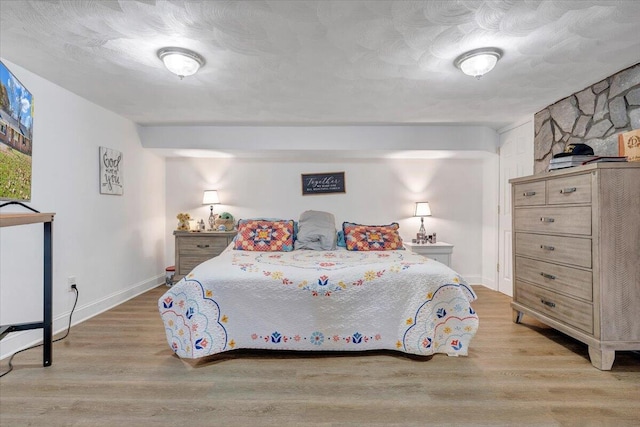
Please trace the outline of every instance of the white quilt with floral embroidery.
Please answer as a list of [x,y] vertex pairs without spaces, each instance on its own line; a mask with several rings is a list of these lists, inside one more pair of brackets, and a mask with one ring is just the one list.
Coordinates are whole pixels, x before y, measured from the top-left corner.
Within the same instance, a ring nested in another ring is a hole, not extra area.
[[222,254],[200,265],[166,292],[159,300],[159,307],[169,344],[175,353],[182,358],[198,358],[234,349],[252,349],[357,351],[379,349],[389,349],[417,355],[440,353],[451,355],[467,355],[470,342],[478,327],[478,318],[470,303],[477,297],[465,280],[447,266],[409,251],[402,250],[390,251],[355,252],[342,249],[331,251],[298,250],[290,252],[262,252],[240,251],[227,248]]

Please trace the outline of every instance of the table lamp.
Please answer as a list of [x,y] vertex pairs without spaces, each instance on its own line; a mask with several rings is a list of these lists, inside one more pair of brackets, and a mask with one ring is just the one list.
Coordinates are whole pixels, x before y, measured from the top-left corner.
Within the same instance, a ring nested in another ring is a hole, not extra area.
[[209,230],[215,230],[215,220],[217,215],[213,213],[213,204],[220,204],[218,195],[217,190],[205,190],[204,192],[202,204],[205,205],[210,205],[210,215],[208,219],[209,226]]
[[421,225],[417,235],[418,240],[423,241],[426,239],[426,231],[424,227],[424,216],[431,216],[431,212],[429,202],[416,202],[414,217],[421,217]]

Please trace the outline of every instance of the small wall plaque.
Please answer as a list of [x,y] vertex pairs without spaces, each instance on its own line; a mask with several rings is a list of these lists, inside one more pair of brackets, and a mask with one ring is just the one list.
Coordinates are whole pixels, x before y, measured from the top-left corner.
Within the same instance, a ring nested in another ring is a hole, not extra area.
[[331,173],[302,174],[302,195],[324,194],[337,193],[345,193],[345,172],[333,172]]
[[100,175],[100,194],[123,195],[123,178],[122,169],[123,165],[122,160],[123,156],[122,152],[104,147],[99,147]]

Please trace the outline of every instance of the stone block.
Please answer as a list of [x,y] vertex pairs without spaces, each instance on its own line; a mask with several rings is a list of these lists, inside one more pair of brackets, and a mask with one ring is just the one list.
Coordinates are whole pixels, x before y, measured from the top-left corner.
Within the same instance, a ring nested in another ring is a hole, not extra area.
[[593,85],[592,87],[595,94],[599,94],[603,91],[607,89],[609,86],[609,84],[608,79],[606,79],[602,81]]
[[612,76],[611,81],[611,85],[609,93],[609,96],[611,99],[625,92],[631,88],[635,86],[640,85],[640,64],[637,65],[622,71]]
[[586,142],[581,138],[571,136],[565,145],[567,146],[573,144],[577,144]]
[[534,174],[545,172],[547,171],[550,161],[552,157],[551,153],[548,153],[543,159],[535,161],[534,164]]
[[587,126],[591,123],[592,116],[583,115],[581,116],[580,116],[573,131],[573,135],[580,137],[584,137],[586,133]]
[[602,156],[618,156],[618,137],[617,133],[606,138],[598,138],[584,141],[593,148],[595,154]]
[[599,138],[603,137],[606,133],[613,125],[610,120],[606,119],[599,122],[593,124],[584,139]]
[[610,100],[609,105],[610,119],[613,124],[616,128],[620,128],[625,127],[628,123],[628,118],[626,108],[626,103],[624,97],[620,96]]
[[539,133],[535,135],[534,142],[534,159],[542,159],[545,155],[549,153],[553,142],[553,137],[551,125],[551,121],[547,120],[542,126]]
[[594,115],[595,101],[596,97],[591,88],[590,87],[580,92],[576,93],[576,97],[578,101],[578,106],[582,113],[586,115]]
[[625,97],[626,101],[627,101],[628,105],[632,106],[635,105],[640,105],[640,86],[639,88],[633,89],[629,91]]
[[552,156],[554,156],[559,153],[563,152],[565,148],[565,143],[561,142],[560,142],[553,144],[551,152]]
[[550,106],[549,109],[551,116],[564,132],[570,133],[572,130],[577,119],[580,114],[575,96],[570,96]]
[[549,110],[545,108],[545,109],[540,111],[534,115],[534,135],[537,135],[540,131],[540,129],[543,123],[550,118]]
[[640,129],[640,108],[635,108],[635,109],[628,111],[628,117],[629,115],[631,129]]
[[555,143],[561,140],[563,136],[563,133],[559,126],[554,122],[552,122],[553,138]]
[[593,120],[595,122],[602,120],[609,111],[608,108],[608,98],[606,93],[601,93],[597,98],[597,100]]

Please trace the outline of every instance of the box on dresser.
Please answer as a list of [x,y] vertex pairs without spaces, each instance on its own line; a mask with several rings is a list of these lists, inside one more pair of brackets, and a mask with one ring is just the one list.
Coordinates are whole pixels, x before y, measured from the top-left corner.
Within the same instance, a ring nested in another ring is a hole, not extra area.
[[526,314],[588,345],[592,365],[602,370],[612,369],[616,350],[640,350],[640,164],[634,163],[611,162],[590,164],[531,176],[512,179],[514,298],[512,304],[515,322],[520,323]]

